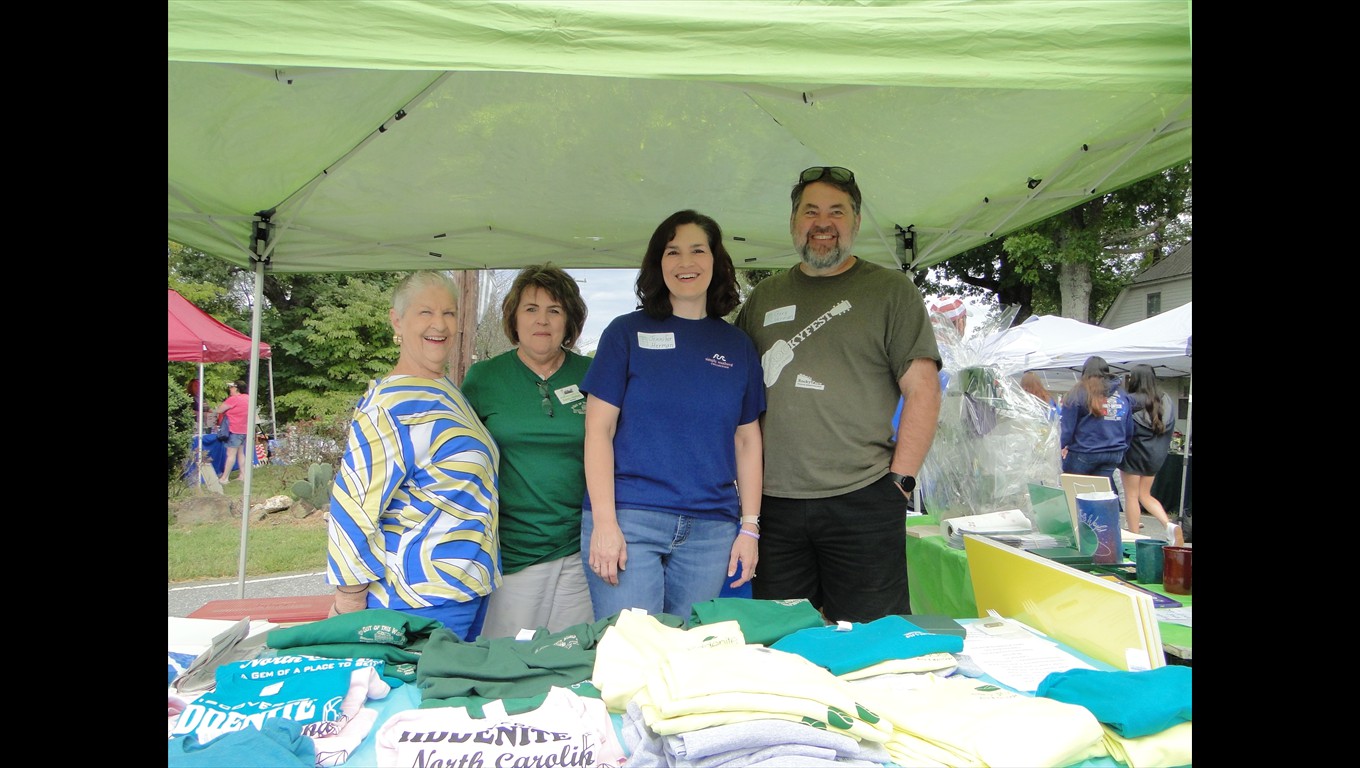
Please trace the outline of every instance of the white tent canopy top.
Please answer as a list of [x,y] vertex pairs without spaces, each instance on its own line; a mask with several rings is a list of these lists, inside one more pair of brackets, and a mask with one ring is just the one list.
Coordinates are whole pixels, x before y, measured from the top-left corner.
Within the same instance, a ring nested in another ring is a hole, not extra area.
[[1107,333],[1107,329],[1075,319],[1050,315],[1032,315],[1023,322],[987,336],[980,343],[980,360],[1004,375],[1020,374],[1025,371],[1044,368],[1051,357],[1050,350]]

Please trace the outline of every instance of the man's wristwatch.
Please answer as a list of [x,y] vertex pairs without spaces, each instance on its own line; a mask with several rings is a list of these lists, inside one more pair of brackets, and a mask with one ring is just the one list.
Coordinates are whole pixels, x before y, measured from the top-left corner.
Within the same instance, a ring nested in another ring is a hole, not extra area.
[[916,478],[909,475],[905,475],[893,472],[888,473],[895,484],[906,494],[911,494],[915,488],[917,483]]

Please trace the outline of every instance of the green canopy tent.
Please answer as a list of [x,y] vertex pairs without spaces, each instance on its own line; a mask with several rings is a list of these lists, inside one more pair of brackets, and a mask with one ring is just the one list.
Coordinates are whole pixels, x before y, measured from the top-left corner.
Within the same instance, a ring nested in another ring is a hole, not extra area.
[[257,309],[263,272],[513,268],[550,260],[566,268],[635,268],[655,223],[678,209],[696,207],[721,221],[738,267],[775,268],[796,264],[788,233],[788,191],[802,168],[830,163],[854,169],[865,195],[856,256],[906,269],[923,268],[1191,158],[1191,3],[1187,0],[933,0],[894,2],[544,0],[539,2],[168,0],[168,238],[255,271]]

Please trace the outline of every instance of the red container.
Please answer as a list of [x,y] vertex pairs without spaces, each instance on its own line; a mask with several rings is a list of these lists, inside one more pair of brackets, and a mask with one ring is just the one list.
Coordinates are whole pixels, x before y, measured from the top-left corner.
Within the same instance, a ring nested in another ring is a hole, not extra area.
[[1180,546],[1168,545],[1163,547],[1164,559],[1163,587],[1167,593],[1192,595],[1192,548],[1188,546]]

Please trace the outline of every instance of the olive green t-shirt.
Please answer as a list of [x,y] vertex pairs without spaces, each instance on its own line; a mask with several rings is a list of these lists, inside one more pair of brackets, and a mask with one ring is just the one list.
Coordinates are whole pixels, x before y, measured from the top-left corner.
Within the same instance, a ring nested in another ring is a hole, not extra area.
[[752,336],[762,357],[767,393],[767,410],[762,419],[765,460],[763,493],[780,498],[824,498],[859,490],[887,473],[894,449],[892,420],[901,392],[897,382],[915,358],[941,359],[921,294],[907,275],[860,259],[847,271],[830,277],[810,277],[796,267],[760,282],[741,308],[735,324]]

